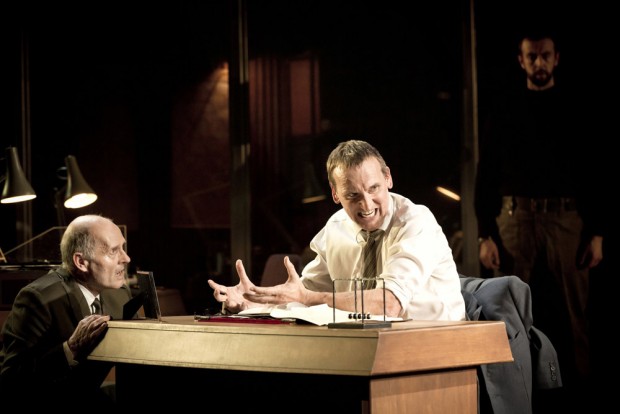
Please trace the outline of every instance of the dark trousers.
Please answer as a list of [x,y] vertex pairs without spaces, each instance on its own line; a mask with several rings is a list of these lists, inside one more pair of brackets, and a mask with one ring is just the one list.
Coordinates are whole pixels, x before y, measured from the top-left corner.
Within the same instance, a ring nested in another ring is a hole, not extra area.
[[[582,221],[576,210],[559,208],[552,211],[540,211],[530,206],[519,206],[506,201],[497,220],[502,244],[507,256],[502,262],[502,272],[506,274],[514,274],[530,285],[532,291],[534,324],[549,336],[558,351],[565,386],[587,384],[590,376],[588,321],[586,311],[589,287],[588,270],[577,268],[577,256],[581,241]],[[566,319],[567,329],[562,328]]]

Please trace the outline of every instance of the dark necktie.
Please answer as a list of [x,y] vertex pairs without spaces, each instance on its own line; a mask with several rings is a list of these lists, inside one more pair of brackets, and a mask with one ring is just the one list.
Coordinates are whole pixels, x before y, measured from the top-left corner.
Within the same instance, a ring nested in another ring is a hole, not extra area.
[[97,298],[96,297],[91,306],[92,314],[102,314],[102,310],[100,300]]
[[383,230],[376,230],[371,232],[363,231],[363,236],[366,241],[363,251],[364,266],[363,269],[363,278],[362,285],[363,289],[373,289],[376,285],[377,270],[377,265],[379,240]]

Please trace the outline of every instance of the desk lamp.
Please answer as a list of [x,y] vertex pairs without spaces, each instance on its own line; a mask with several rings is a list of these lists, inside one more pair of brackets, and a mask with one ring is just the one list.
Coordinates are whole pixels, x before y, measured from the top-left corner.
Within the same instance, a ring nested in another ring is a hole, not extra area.
[[16,203],[31,200],[36,198],[36,194],[27,179],[22,169],[18,156],[16,147],[7,147],[7,158],[6,173],[4,176],[0,176],[0,182],[5,181],[0,202],[3,204]]
[[80,170],[76,158],[72,155],[70,155],[65,158],[65,162],[67,170],[67,186],[66,186],[64,206],[73,209],[80,208],[91,204],[96,201],[98,197],[85,180]]

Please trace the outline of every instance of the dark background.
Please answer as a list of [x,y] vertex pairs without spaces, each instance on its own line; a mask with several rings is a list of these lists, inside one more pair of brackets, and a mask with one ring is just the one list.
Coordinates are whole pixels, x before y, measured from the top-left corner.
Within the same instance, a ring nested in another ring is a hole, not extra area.
[[[17,147],[22,155],[21,139],[24,121],[31,138],[31,180],[38,197],[32,202],[32,236],[59,224],[54,195],[64,184],[55,173],[69,153],[76,156],[85,177],[100,197],[94,205],[76,211],[60,210],[66,223],[80,213],[101,213],[126,226],[131,269],[153,270],[158,285],[180,290],[189,314],[214,305],[206,280],[235,281],[230,250],[230,222],[223,225],[176,224],[185,213],[172,207],[180,178],[184,182],[198,179],[189,173],[193,154],[192,140],[178,144],[189,99],[208,75],[232,54],[231,17],[228,0],[211,1],[68,3],[23,2],[2,8],[0,31],[0,53],[3,69],[0,79],[0,145]],[[284,252],[300,253],[336,207],[330,199],[303,207],[288,194],[299,174],[299,160],[310,160],[326,193],[328,189],[323,165],[330,150],[339,142],[351,138],[367,139],[381,151],[392,170],[395,191],[431,208],[449,238],[461,228],[461,205],[438,194],[434,187],[441,184],[461,192],[462,165],[473,156],[463,150],[465,52],[463,46],[469,2],[453,0],[401,2],[249,0],[247,12],[249,59],[270,58],[284,60],[310,53],[320,62],[320,128],[312,137],[288,137],[284,127],[282,146],[276,151],[253,141],[253,154],[271,154],[270,163],[252,169],[252,265],[249,273],[256,281],[268,254]],[[483,120],[496,93],[523,86],[524,79],[516,59],[516,36],[520,29],[534,21],[546,22],[561,33],[561,58],[556,77],[583,99],[584,115],[592,117],[592,133],[608,137],[609,148],[600,148],[600,180],[591,184],[610,198],[600,209],[610,219],[610,229],[605,239],[605,260],[591,275],[592,348],[597,377],[609,369],[609,358],[614,352],[608,329],[614,323],[618,283],[614,260],[617,243],[612,211],[616,156],[611,147],[617,135],[614,126],[618,77],[616,73],[613,14],[606,2],[518,1],[479,1],[474,2],[477,120]],[[20,243],[20,205],[0,205],[0,246],[5,252]],[[28,42],[30,118],[23,120],[20,59],[22,35]],[[202,168],[225,177],[230,173],[215,161],[230,159],[230,150],[200,141],[209,151]],[[216,217],[228,204],[228,196],[208,196],[200,207],[202,215]],[[258,206],[269,199],[275,223]],[[565,137],[588,146],[588,136]]]
[[[105,6],[29,5],[6,16],[10,24],[4,28],[2,51],[10,73],[2,79],[2,144],[19,146],[21,130],[20,71],[20,37],[23,33],[28,41],[30,77],[30,130],[32,142],[32,184],[38,195],[32,202],[34,236],[58,224],[53,193],[65,184],[55,175],[68,153],[76,156],[85,177],[100,197],[96,203],[78,211],[63,210],[66,222],[85,212],[101,213],[128,227],[128,247],[133,266],[155,270],[159,284],[185,289],[186,280],[195,272],[210,272],[219,254],[229,266],[228,228],[174,228],[171,218],[172,175],[185,166],[171,163],[176,109],[181,98],[231,53],[230,14],[226,0],[142,5],[111,3]],[[324,190],[328,192],[323,165],[330,150],[343,139],[358,138],[373,142],[388,160],[395,179],[395,190],[431,206],[450,232],[459,227],[459,206],[434,192],[435,185],[447,183],[458,187],[460,147],[461,8],[419,4],[413,12],[396,2],[390,7],[377,7],[375,3],[310,1],[299,4],[282,1],[248,2],[249,55],[287,57],[311,51],[320,58],[321,126],[309,152]],[[283,226],[291,229],[298,246],[304,247],[336,207],[329,198],[318,206],[287,208],[280,212]],[[252,242],[256,254],[254,272],[259,272],[266,257],[272,251],[290,251],[289,244],[278,243],[272,235],[254,232]],[[17,244],[14,205],[3,205],[0,244],[5,251]],[[268,199],[282,188],[253,188],[254,199]],[[295,167],[285,160],[280,182],[285,182]],[[253,220],[264,221],[258,208],[252,208]],[[308,222],[286,215],[312,215]],[[256,171],[256,175],[269,175],[269,171]]]
[[[230,226],[175,225],[172,208],[173,178],[181,175],[187,164],[172,162],[181,103],[211,71],[231,54],[231,17],[228,0],[133,3],[127,2],[44,4],[24,2],[2,13],[0,48],[4,70],[0,80],[0,142],[3,148],[16,145],[21,154],[22,106],[20,91],[20,43],[23,35],[27,39],[30,75],[29,91],[32,176],[30,180],[38,195],[32,203],[33,236],[59,224],[53,194],[65,184],[55,175],[66,155],[75,154],[85,177],[100,197],[94,205],[75,211],[61,211],[66,223],[80,213],[101,213],[127,226],[132,267],[153,270],[159,285],[181,289],[190,312],[210,304],[207,277],[235,278],[230,265]],[[320,128],[306,150],[326,193],[328,189],[323,164],[330,150],[341,140],[356,138],[368,140],[381,151],[392,170],[396,191],[430,207],[449,237],[461,228],[461,206],[434,191],[440,183],[460,192],[463,155],[463,39],[469,1],[398,2],[302,1],[247,1],[249,59],[268,56],[288,59],[311,51],[320,59]],[[479,119],[483,119],[495,92],[522,86],[523,78],[516,60],[516,35],[522,26],[536,20],[552,24],[562,34],[562,56],[557,79],[568,84],[598,111],[592,133],[605,133],[613,116],[603,101],[615,96],[615,75],[609,59],[610,10],[600,2],[568,4],[558,1],[520,2],[475,1],[474,8]],[[268,254],[304,248],[336,207],[329,198],[312,206],[301,206],[280,198],[283,190],[298,173],[299,142],[292,136],[277,158],[284,166],[276,171],[253,170],[253,177],[277,176],[270,184],[252,187],[252,275],[259,275]],[[18,244],[19,205],[0,205],[0,247],[6,251]],[[255,205],[266,198],[281,201],[276,211],[284,229],[289,229],[295,243],[285,240]],[[612,165],[612,152],[601,149],[601,165]],[[224,201],[212,199],[203,206],[207,215]],[[612,173],[602,170],[600,186],[607,184]],[[210,155],[229,159],[229,151]],[[566,137],[581,140],[587,145],[587,137]]]

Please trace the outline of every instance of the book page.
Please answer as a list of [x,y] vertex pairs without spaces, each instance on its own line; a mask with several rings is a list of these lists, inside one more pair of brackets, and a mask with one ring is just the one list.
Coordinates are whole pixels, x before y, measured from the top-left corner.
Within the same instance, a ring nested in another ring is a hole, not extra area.
[[[324,326],[334,322],[338,323],[355,321],[353,312],[351,312],[335,309],[325,304],[312,306],[308,307],[300,303],[293,302],[285,305],[273,305],[265,307],[256,308],[252,308],[239,312],[240,315],[252,316],[256,316],[260,315],[264,316],[268,315],[275,318],[282,319],[286,318],[302,320],[320,326]],[[394,317],[385,317],[382,315],[369,315],[365,320],[388,321],[402,321],[402,318]]]
[[242,311],[238,312],[239,315],[250,316],[274,316],[270,314],[272,311],[277,309],[282,310],[289,310],[295,308],[307,308],[307,306],[301,303],[295,302],[290,302],[290,303],[278,305],[269,305],[250,308]]

